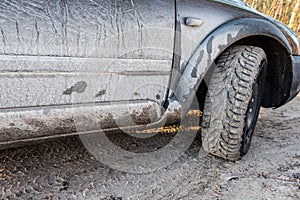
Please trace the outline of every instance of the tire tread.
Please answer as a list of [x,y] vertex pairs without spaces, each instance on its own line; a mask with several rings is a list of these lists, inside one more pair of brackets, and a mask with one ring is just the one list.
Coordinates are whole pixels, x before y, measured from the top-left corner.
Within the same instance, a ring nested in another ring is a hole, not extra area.
[[208,86],[208,91],[205,102],[204,115],[207,113],[214,113],[209,116],[211,118],[210,125],[202,128],[202,142],[204,150],[211,154],[225,159],[234,161],[241,158],[240,152],[244,126],[245,126],[245,115],[247,111],[248,104],[252,95],[252,85],[256,80],[260,70],[260,63],[267,58],[262,48],[250,46],[233,46],[223,53],[220,57],[217,63]]

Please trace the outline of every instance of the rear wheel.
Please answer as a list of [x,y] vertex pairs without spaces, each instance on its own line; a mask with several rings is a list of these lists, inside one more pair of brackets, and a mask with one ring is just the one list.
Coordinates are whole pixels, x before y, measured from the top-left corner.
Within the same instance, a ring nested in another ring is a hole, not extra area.
[[205,102],[203,127],[202,132],[202,141],[204,150],[211,154],[230,160],[234,161],[239,159],[248,152],[251,142],[252,137],[259,113],[264,87],[264,83],[266,71],[267,59],[265,53],[261,48],[250,46],[234,46],[225,51],[220,57],[214,70],[208,86],[208,90]]

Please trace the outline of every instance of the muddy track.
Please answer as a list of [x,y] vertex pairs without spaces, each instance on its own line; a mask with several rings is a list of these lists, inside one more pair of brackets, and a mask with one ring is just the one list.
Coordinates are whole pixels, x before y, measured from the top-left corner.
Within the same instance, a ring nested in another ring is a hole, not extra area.
[[[250,151],[242,160],[234,163],[203,154],[199,146],[200,135],[196,138],[189,150],[171,165],[155,172],[144,174],[133,174],[116,171],[98,162],[85,148],[78,137],[63,138],[58,140],[47,142],[25,147],[0,151],[0,199],[8,199],[107,199],[242,199],[300,199],[300,96],[297,99],[280,109],[276,110],[262,110],[261,114]],[[136,146],[135,142],[124,140],[127,146]],[[168,135],[164,134],[159,142],[170,139]],[[149,148],[152,144],[146,144],[142,148]],[[115,133],[116,140],[122,136]]]

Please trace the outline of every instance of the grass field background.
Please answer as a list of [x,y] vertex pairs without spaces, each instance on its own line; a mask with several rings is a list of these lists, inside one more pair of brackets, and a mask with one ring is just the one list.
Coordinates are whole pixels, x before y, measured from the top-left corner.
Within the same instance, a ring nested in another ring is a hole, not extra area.
[[244,0],[247,4],[261,12],[262,12],[286,24],[300,35],[300,0]]

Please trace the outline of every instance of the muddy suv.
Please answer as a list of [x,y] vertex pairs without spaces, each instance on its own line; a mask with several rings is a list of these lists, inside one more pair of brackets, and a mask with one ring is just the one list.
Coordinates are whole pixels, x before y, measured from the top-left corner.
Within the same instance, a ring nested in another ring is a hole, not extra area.
[[81,0],[62,1],[4,0],[0,2],[1,15],[0,20],[0,44],[0,89],[0,139],[1,149],[25,142],[70,135],[88,133],[99,130],[112,130],[119,127],[136,128],[145,128],[161,126],[175,118],[185,115],[196,98],[204,110],[202,136],[203,147],[207,152],[229,160],[236,160],[248,152],[260,107],[276,108],[292,100],[300,90],[300,53],[299,40],[294,32],[282,24],[252,9],[239,0],[192,0],[188,1],[178,0],[97,1]]

